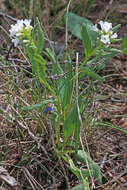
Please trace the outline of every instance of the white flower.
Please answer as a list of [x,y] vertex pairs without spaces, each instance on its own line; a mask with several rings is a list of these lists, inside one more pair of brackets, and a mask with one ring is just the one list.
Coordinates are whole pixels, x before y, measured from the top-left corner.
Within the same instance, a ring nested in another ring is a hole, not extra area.
[[96,23],[93,27],[93,30],[97,32],[99,29],[97,28],[97,24]]
[[9,30],[10,34],[11,37],[15,39],[12,39],[12,43],[13,42],[15,47],[18,45],[19,41],[20,38],[24,36],[24,30],[28,30],[28,32],[31,32],[32,28],[33,28],[30,24],[31,20],[24,19],[26,20],[21,19],[20,21],[19,19],[15,25],[11,25],[11,29]]
[[117,38],[118,37],[117,33],[115,33],[110,37],[113,39]]
[[15,36],[17,32],[19,32],[21,29],[22,31],[23,23],[22,21],[24,20],[19,21],[19,19],[15,25],[11,25],[11,29],[9,30],[10,34],[11,37]]
[[101,37],[100,41],[104,43],[105,44],[110,44],[110,40],[109,35],[101,35]]
[[111,23],[100,21],[99,23],[101,27],[101,30],[103,30],[107,33],[108,32],[112,29],[112,23]]
[[25,19],[23,23],[28,30],[29,28],[31,29],[34,28],[30,25],[31,21],[32,20],[29,20]]
[[117,33],[114,33],[113,35],[112,24],[112,23],[100,21],[100,22],[97,23],[100,25],[100,29],[96,27],[98,26],[97,25],[96,23],[93,27],[93,30],[97,32],[98,34],[97,40],[99,40],[104,44],[110,45],[109,44],[111,43],[111,39],[114,39],[118,37]]

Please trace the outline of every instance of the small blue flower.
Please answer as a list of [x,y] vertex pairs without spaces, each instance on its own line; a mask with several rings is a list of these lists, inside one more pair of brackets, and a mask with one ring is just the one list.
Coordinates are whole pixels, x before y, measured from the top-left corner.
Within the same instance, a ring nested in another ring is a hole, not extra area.
[[47,107],[44,111],[44,113],[49,113],[47,112],[52,111],[52,107]]

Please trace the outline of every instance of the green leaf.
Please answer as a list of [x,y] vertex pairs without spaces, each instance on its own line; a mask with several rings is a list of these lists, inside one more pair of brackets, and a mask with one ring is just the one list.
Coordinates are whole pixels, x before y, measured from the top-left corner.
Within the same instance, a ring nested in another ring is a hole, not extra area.
[[96,180],[97,180],[100,185],[102,182],[102,178],[99,166],[93,161],[88,153],[83,151],[84,150],[78,150],[77,154],[75,156],[76,160],[81,162],[87,166],[86,161],[87,161],[91,170],[91,172]]
[[[77,147],[79,142],[78,141],[80,129],[80,124],[78,112],[76,103],[73,107],[72,111],[70,113],[67,117],[65,121],[64,122],[63,126],[64,138],[64,143],[66,143],[69,136],[70,137],[74,131],[75,134],[76,132],[76,137],[75,135],[76,139],[75,138],[76,147]],[[79,107],[81,107],[81,98],[79,98]]]
[[[61,104],[63,101],[63,99],[65,87],[65,78],[63,77],[58,77],[58,78],[53,85],[54,85],[54,88],[58,97],[59,97]],[[52,75],[60,75],[64,73],[64,72],[61,66],[57,60],[56,59],[53,65],[52,63]]]
[[64,87],[63,96],[62,104],[64,112],[64,115],[65,117],[68,112],[68,110],[71,104],[71,100],[73,88],[73,74],[74,76],[73,70],[72,61],[69,57],[68,59],[68,62],[66,64],[66,72],[68,72],[66,75],[64,83]]
[[92,26],[93,28],[93,25],[91,21],[85,18],[84,18],[72,13],[66,13],[64,17],[66,22],[66,18],[67,20],[68,21],[67,24],[68,29],[70,30],[72,34],[80,39],[82,39],[81,30],[83,22],[86,25],[87,29],[88,32],[91,39],[92,45],[94,45],[96,41],[97,36],[98,36],[97,32],[93,31]]
[[102,178],[101,174],[100,169],[97,163],[93,162],[92,166],[93,174],[94,178],[98,181],[99,184],[102,184]]
[[44,105],[45,105],[49,103],[54,103],[54,100],[46,100],[44,101],[43,101],[37,104],[31,105],[33,106],[29,106],[22,108],[22,109],[26,111],[30,111],[34,109],[40,108]]
[[36,64],[36,72],[37,76],[43,78],[41,79],[45,79],[46,64],[46,61],[39,55],[34,55],[33,59],[34,61],[35,66]]
[[104,80],[102,77],[97,74],[96,74],[94,70],[91,69],[93,68],[84,67],[82,67],[80,68],[81,72],[79,74],[79,78],[81,78],[85,76],[88,76],[95,80],[97,80],[101,82]]
[[26,49],[27,54],[31,64],[32,64],[32,73],[35,74],[36,72],[36,65],[34,59],[34,55],[35,53],[33,48],[27,46]]
[[85,23],[91,25],[93,24],[89,21],[89,20],[84,18],[72,13],[67,13],[69,14],[66,13],[64,18],[66,19],[64,20],[68,19],[68,23],[67,24],[69,29],[72,33],[72,34],[81,39],[82,39],[81,32],[81,28],[83,23]]
[[90,190],[88,181],[86,180],[84,180],[84,184],[82,183],[77,185],[70,190]]
[[75,165],[72,159],[70,158],[69,157],[69,162],[71,171],[76,175],[79,180],[82,180],[82,175],[84,179],[88,177],[89,177],[89,171],[87,169],[83,170],[81,170],[77,167]]
[[88,163],[89,163],[93,162],[91,158],[88,153],[83,151],[84,150],[78,150],[77,154],[75,156],[76,160],[81,162],[86,165],[86,159]]
[[123,53],[123,54],[127,55],[127,36],[123,39],[121,49]]
[[113,33],[121,27],[121,24],[120,24],[116,25],[116,26],[112,28]]
[[55,56],[51,49],[47,48],[46,49],[46,54],[52,63],[55,64],[56,62]]
[[92,45],[92,43],[87,29],[86,25],[83,23],[81,31],[82,38],[83,44],[85,51],[85,55],[88,59],[91,55],[93,50]]
[[84,184],[82,183],[83,184],[79,184],[72,188],[71,190],[84,190]]
[[34,39],[34,41],[36,45],[37,49],[37,53],[40,54],[41,54],[44,47],[44,34],[39,21],[37,17],[36,22],[36,23],[33,30],[32,35]]
[[39,22],[38,29],[38,37],[36,45],[37,46],[38,54],[41,54],[44,47],[44,35],[42,30],[41,27],[40,23]]

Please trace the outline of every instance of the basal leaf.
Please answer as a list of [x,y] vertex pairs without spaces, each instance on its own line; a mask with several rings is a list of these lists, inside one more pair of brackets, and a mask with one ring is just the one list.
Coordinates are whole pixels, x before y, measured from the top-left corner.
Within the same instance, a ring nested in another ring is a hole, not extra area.
[[102,182],[102,178],[99,166],[97,165],[99,164],[97,164],[93,161],[88,153],[83,151],[84,150],[78,150],[77,154],[75,156],[76,160],[81,162],[87,166],[86,161],[87,161],[94,177],[98,182],[100,185]]
[[84,22],[85,26],[86,24],[87,30],[91,39],[92,46],[93,45],[94,45],[96,41],[97,35],[98,35],[97,32],[93,31],[93,25],[91,21],[83,17],[81,17],[77,15],[72,13],[68,13],[68,14],[66,13],[64,17],[65,18],[65,22],[67,18],[67,26],[69,30],[70,30],[72,34],[82,40],[81,29]]
[[79,180],[83,179],[82,178],[82,175],[84,179],[88,177],[89,177],[89,171],[87,169],[83,170],[81,170],[77,167],[75,165],[72,159],[70,158],[69,157],[69,162],[71,171],[76,175]]
[[85,52],[85,55],[88,59],[91,55],[93,50],[92,46],[92,42],[91,41],[90,36],[87,29],[87,25],[83,23],[82,26],[81,32],[83,44]]
[[84,190],[84,184],[82,183],[83,184],[79,184],[72,188],[71,190]]
[[83,23],[85,23],[91,25],[93,24],[89,21],[89,20],[79,16],[73,13],[67,13],[69,14],[65,14],[65,21],[67,19],[68,22],[67,25],[69,29],[72,33],[72,34],[81,39],[82,39],[81,32],[81,28]]
[[84,184],[82,183],[77,185],[70,190],[90,190],[88,181],[86,180],[84,180]]
[[[78,141],[78,137],[77,136],[79,135],[80,127],[79,115],[78,114],[77,106],[76,103],[73,107],[72,111],[70,113],[67,117],[65,121],[64,122],[63,128],[64,136],[64,141],[66,142],[69,136],[70,137],[74,131],[75,134],[76,132],[76,137],[75,141],[76,139],[76,144],[78,144],[77,139]],[[81,98],[79,98],[79,107],[81,107]]]

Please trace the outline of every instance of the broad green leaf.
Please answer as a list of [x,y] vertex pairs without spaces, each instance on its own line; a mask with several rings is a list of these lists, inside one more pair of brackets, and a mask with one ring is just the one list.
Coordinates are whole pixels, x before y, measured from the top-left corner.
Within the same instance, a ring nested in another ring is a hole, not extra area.
[[69,162],[71,171],[76,175],[79,180],[82,180],[82,175],[84,179],[88,177],[89,177],[89,171],[87,169],[83,170],[81,170],[77,167],[75,165],[72,159],[70,158],[69,157]]
[[100,185],[102,182],[102,178],[99,166],[93,161],[88,153],[83,151],[84,150],[78,150],[77,154],[75,156],[76,160],[81,162],[87,166],[86,161],[87,161],[91,170],[91,172],[96,180],[97,180]]
[[127,36],[123,39],[121,49],[123,53],[123,54],[127,55]]
[[67,14],[66,12],[65,17],[65,21],[67,19],[68,22],[67,25],[69,29],[72,33],[72,34],[81,39],[82,39],[81,32],[81,28],[83,23],[85,23],[91,25],[93,24],[89,21],[89,20],[79,16],[73,13],[69,13]]
[[84,180],[84,183],[79,184],[72,188],[71,190],[90,190],[88,180]]
[[98,181],[99,184],[102,184],[102,178],[101,174],[100,169],[97,163],[93,162],[92,166],[93,174],[94,178]]
[[84,190],[84,184],[82,183],[83,184],[79,184],[72,188],[71,190]]
[[[64,141],[66,144],[68,137],[69,137],[71,136],[73,132],[77,133],[76,136],[76,143],[78,143],[77,140],[77,136],[79,135],[80,127],[79,115],[78,114],[77,106],[76,103],[73,107],[72,111],[70,113],[67,117],[65,121],[64,122],[63,127],[64,137]],[[81,107],[81,98],[79,98],[79,107]],[[79,130],[76,130],[77,127]]]
[[83,151],[84,150],[78,150],[77,154],[75,156],[76,160],[82,162],[84,164],[86,164],[86,159],[88,162],[89,163],[93,162],[91,158],[88,153]]
[[81,30],[83,22],[86,25],[89,35],[91,39],[92,45],[94,45],[96,41],[97,35],[98,35],[97,32],[93,31],[92,26],[93,28],[93,25],[91,21],[83,17],[81,17],[75,14],[71,13],[67,13],[66,15],[65,13],[65,21],[67,18],[67,25],[68,29],[72,32],[71,33],[80,39],[82,39]]
[[81,31],[82,39],[85,52],[86,59],[87,57],[88,59],[91,55],[93,50],[92,45],[92,44],[88,31],[86,25],[87,27],[87,25],[83,23]]

